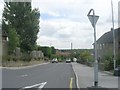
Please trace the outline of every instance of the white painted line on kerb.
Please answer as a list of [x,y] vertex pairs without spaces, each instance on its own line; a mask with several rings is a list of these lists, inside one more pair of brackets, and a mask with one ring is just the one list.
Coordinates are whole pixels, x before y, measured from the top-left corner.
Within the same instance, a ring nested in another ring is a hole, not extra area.
[[[74,69],[72,70],[74,71],[76,78],[76,82],[78,90],[80,90],[79,81],[78,80],[78,76]],[[73,69],[73,66],[72,67]]]
[[37,64],[28,66],[18,67],[1,67],[3,68],[12,70],[25,69],[26,69],[38,66],[48,64],[50,63],[43,63],[41,64]]
[[45,82],[41,83],[29,86],[24,87],[21,89],[18,90],[23,90],[31,88],[36,88],[34,87],[43,88],[47,83],[48,82]]
[[78,76],[75,71],[76,78],[76,82],[78,90],[80,90],[79,82],[78,80]]

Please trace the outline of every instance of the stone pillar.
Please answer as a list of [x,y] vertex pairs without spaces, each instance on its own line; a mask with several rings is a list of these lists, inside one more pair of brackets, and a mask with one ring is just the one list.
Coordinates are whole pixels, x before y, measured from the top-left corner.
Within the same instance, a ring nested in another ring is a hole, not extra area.
[[15,55],[18,61],[20,59],[21,55],[20,48],[18,47],[16,47],[15,51]]
[[32,51],[31,54],[32,59],[35,58],[36,58],[36,51]]

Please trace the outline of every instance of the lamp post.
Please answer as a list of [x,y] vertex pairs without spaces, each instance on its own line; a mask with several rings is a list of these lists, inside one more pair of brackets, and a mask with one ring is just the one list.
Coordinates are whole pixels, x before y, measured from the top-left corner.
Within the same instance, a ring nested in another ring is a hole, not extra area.
[[[96,16],[94,11],[95,10],[91,9],[88,14],[89,15],[87,15],[94,29],[94,54],[95,58],[94,65],[94,86],[97,87],[98,87],[98,66],[97,53],[97,48],[96,35],[96,23],[99,17],[100,16]],[[90,15],[91,12],[93,12],[93,15]]]
[[115,40],[115,36],[114,23],[114,19],[113,8],[113,4],[112,0],[111,0],[111,4],[112,14],[112,26],[114,27],[111,28],[113,32],[113,57],[114,69],[115,71],[116,65],[116,50],[115,47],[116,49],[115,45],[116,46],[115,42],[116,44]]

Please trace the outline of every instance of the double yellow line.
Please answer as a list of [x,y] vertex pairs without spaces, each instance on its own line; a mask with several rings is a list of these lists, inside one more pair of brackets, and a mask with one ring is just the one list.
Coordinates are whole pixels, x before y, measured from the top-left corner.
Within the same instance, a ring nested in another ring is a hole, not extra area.
[[72,79],[71,77],[69,86],[70,90],[72,90],[73,78]]

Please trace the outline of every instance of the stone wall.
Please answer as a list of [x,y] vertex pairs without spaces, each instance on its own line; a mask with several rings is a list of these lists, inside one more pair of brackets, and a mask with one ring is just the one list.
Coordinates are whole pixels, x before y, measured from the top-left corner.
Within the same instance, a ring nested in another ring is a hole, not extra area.
[[[14,54],[10,56],[17,58],[15,59],[19,60],[25,58],[30,58],[34,59],[43,58],[44,56],[43,52],[41,51],[33,51],[29,53],[21,53],[21,51],[19,47],[16,47]],[[4,40],[2,40],[2,52],[1,52],[3,57],[6,57],[8,54],[8,42]]]
[[31,53],[31,57],[34,58],[43,58],[44,56],[42,51],[32,51]]
[[6,41],[2,41],[2,56],[4,56],[8,55],[8,42]]

